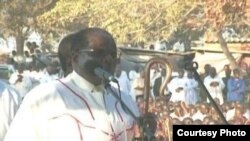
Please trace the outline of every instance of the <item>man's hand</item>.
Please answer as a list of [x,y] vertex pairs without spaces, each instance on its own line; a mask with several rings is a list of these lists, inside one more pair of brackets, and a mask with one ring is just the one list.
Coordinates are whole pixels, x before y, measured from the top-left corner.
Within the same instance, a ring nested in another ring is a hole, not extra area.
[[215,86],[219,86],[219,84],[216,80],[214,83]]
[[22,75],[18,75],[18,79],[16,80],[15,84],[21,82],[22,82],[23,78],[23,76]]
[[219,86],[219,83],[216,81],[212,81],[210,84],[211,87],[215,87]]
[[177,91],[178,93],[183,90],[183,87],[179,87],[176,89],[176,93]]

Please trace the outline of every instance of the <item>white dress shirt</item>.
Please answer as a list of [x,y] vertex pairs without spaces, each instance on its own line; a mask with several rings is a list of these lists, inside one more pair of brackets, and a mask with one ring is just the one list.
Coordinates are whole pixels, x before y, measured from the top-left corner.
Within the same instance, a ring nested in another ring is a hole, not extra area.
[[[130,141],[133,136],[133,129],[135,121],[123,110],[117,99],[115,99],[111,92],[115,93],[119,92],[114,88],[104,88],[104,85],[95,86],[84,79],[74,72],[60,80],[42,84],[30,91],[24,100],[6,136],[5,141],[12,141],[16,140],[29,141],[101,141],[115,140],[124,141]],[[131,110],[138,116],[138,110],[136,105],[128,95],[121,94],[122,99]]]
[[[224,103],[223,97],[223,93],[222,91],[225,86],[225,85],[222,79],[217,75],[218,76],[216,76],[213,78],[210,76],[205,77],[204,81],[204,85],[205,85],[208,91],[213,99],[218,98],[220,102],[220,105]],[[219,84],[218,86],[214,87],[210,86],[211,82],[218,82]]]
[[18,92],[14,90],[14,89],[4,82],[0,81],[0,141],[3,141],[5,135],[19,107],[21,103],[21,97]]

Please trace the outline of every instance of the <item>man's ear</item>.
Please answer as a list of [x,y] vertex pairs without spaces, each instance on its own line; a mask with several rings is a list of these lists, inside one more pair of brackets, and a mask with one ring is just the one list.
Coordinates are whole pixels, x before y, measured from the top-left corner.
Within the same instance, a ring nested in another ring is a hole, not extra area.
[[78,62],[78,59],[79,53],[75,52],[72,52],[71,55],[71,61],[76,62]]

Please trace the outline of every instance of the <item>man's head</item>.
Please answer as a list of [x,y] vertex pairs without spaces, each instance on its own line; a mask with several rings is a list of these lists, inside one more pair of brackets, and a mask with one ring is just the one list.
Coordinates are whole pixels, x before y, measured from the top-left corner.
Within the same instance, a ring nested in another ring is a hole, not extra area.
[[24,72],[25,68],[25,64],[23,63],[21,63],[19,64],[17,69],[18,73],[22,74]]
[[225,65],[224,68],[225,73],[226,77],[230,77],[231,75],[231,70],[229,65]]
[[211,65],[209,64],[205,64],[204,69],[205,73],[208,74],[209,74],[211,67]]
[[178,76],[179,78],[183,78],[184,74],[184,70],[182,69],[181,68],[178,72]]
[[236,78],[240,78],[240,70],[238,69],[234,69],[233,72],[234,77]]
[[17,55],[16,49],[15,51],[14,49],[11,53],[13,57]]
[[99,77],[95,75],[94,70],[94,69],[98,67],[102,68],[108,72],[112,74],[114,74],[115,69],[117,61],[117,51],[116,44],[111,34],[104,30],[99,28],[86,28],[88,29],[81,30],[73,35],[71,45],[71,62],[73,70],[81,76],[90,82],[95,85],[98,85],[102,83],[102,81]]
[[53,60],[54,61],[49,62],[46,67],[48,73],[52,75],[53,74],[54,74],[58,73],[58,69],[59,63],[57,61]]
[[217,74],[217,72],[215,68],[216,67],[211,67],[210,71],[210,75],[213,79]]

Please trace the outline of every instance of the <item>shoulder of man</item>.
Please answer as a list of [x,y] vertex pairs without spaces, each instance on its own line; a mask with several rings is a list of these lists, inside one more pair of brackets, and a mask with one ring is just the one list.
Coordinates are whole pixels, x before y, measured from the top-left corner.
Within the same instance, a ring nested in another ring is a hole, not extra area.
[[47,98],[48,101],[48,98],[52,97],[57,94],[57,92],[56,85],[60,82],[55,81],[51,81],[51,82],[41,84],[32,89],[29,93],[27,93],[23,102],[27,103],[25,102],[27,101],[29,103],[33,103],[33,104],[44,100],[45,102]]

